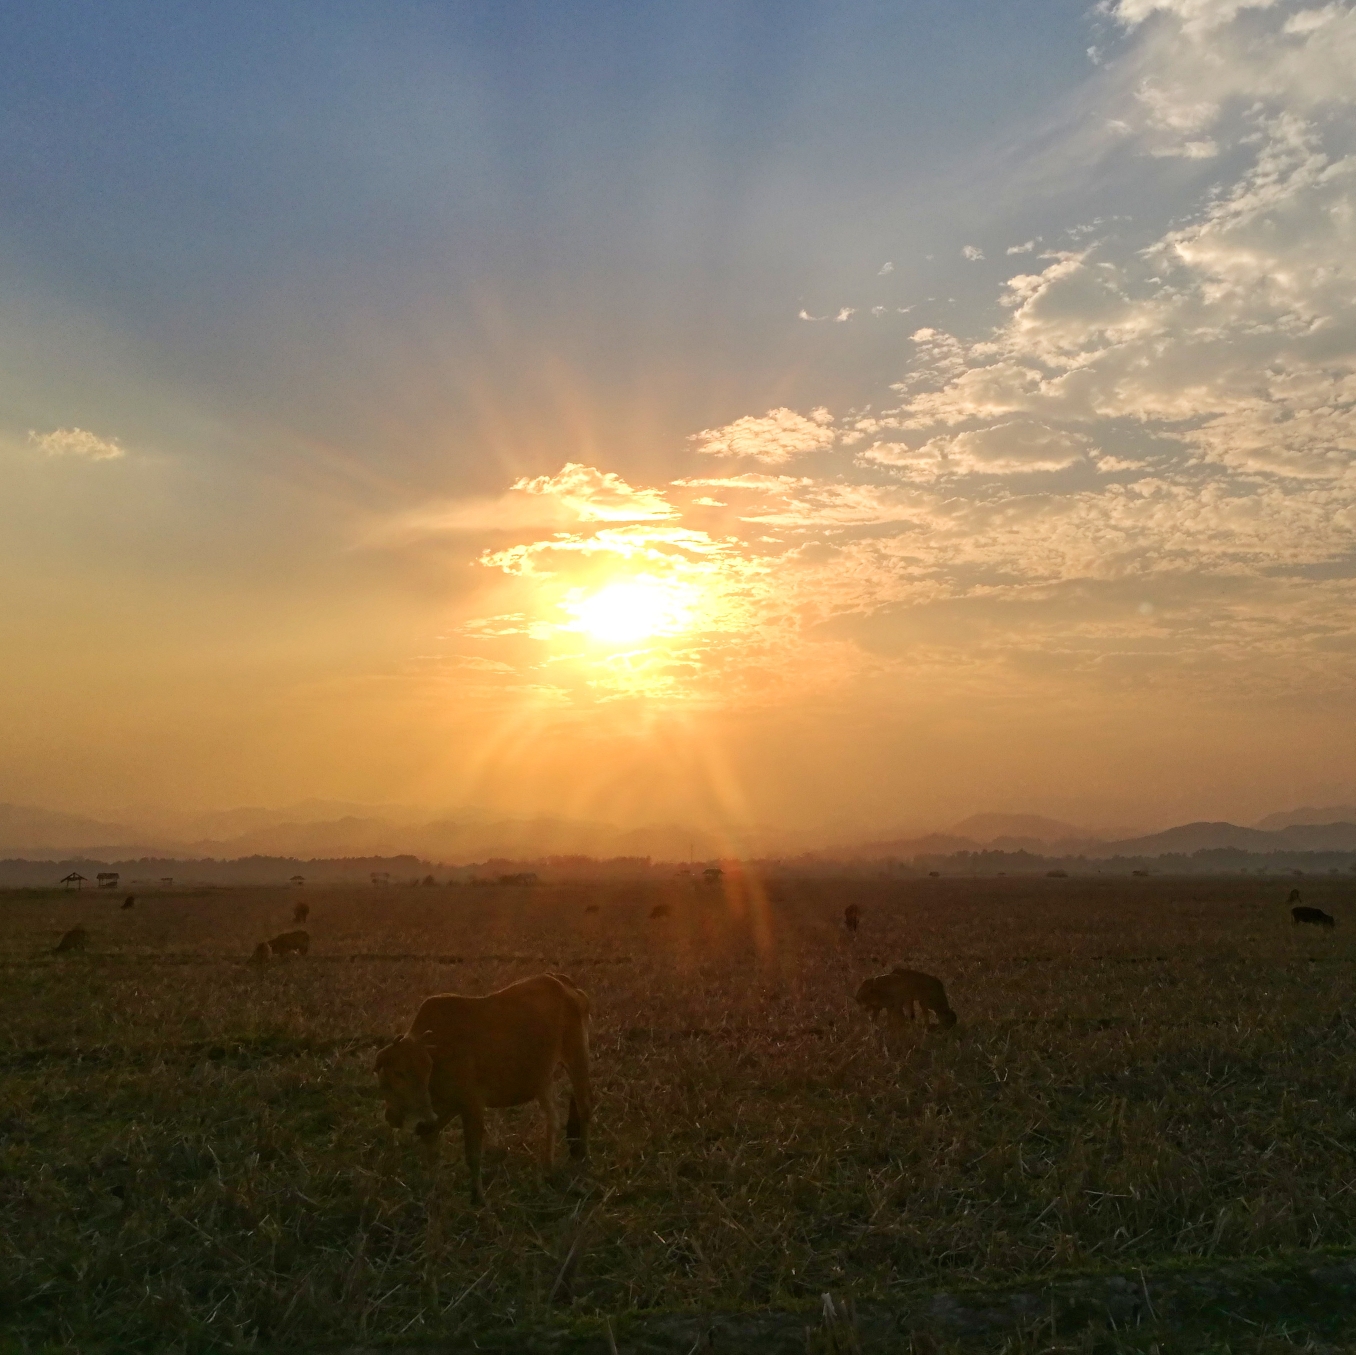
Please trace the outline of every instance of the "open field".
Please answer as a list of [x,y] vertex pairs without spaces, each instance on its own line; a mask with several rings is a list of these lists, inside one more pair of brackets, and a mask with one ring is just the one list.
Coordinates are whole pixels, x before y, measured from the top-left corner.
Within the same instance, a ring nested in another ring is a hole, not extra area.
[[[622,1347],[637,1310],[736,1313],[814,1303],[826,1291],[864,1307],[904,1305],[921,1292],[1183,1264],[1259,1264],[1356,1244],[1356,882],[1333,879],[1011,879],[644,886],[251,890],[148,894],[123,913],[120,894],[0,894],[0,1340],[85,1350],[407,1345],[476,1332],[499,1337],[568,1326],[582,1350],[606,1350],[600,1322],[608,1317]],[[410,1142],[389,1143],[370,1070],[374,1049],[404,1029],[423,995],[440,991],[479,993],[548,968],[565,971],[591,995],[596,1109],[590,1162],[544,1182],[534,1159],[541,1124],[537,1108],[491,1113],[490,1136],[507,1151],[486,1170],[487,1207],[469,1207],[458,1127],[450,1127],[432,1180]],[[942,977],[961,1024],[952,1032],[910,1033],[890,1052],[850,1000],[860,978],[904,962]],[[244,963],[256,941],[290,928],[293,901],[310,903],[311,955],[254,969]],[[1292,927],[1285,901],[1291,884],[1340,920],[1335,931]],[[91,932],[85,954],[53,956],[60,933],[80,922]],[[865,910],[860,936],[845,938],[841,909],[855,899]]]

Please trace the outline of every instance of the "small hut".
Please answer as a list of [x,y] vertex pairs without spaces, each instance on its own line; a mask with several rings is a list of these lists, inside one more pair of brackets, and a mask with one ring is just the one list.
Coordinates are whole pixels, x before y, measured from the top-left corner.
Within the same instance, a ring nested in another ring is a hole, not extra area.
[[72,887],[79,889],[83,889],[83,884],[88,882],[87,878],[77,872],[73,871],[66,876],[62,878],[60,882],[68,889]]
[[305,886],[305,877],[299,873],[290,877],[290,884],[297,887]]
[[101,889],[113,889],[117,887],[119,882],[120,876],[118,872],[114,871],[101,871],[96,874],[97,887]]

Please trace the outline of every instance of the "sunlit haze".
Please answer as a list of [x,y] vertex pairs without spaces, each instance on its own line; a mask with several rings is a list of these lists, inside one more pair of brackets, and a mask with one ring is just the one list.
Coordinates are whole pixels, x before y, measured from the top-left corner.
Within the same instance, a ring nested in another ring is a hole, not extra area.
[[1150,828],[1356,799],[1356,3],[1285,0],[904,0],[899,4],[194,4],[76,3],[13,8],[0,49],[0,649],[0,801],[103,816],[329,800],[433,814],[543,815],[734,832],[751,824],[825,835],[939,828],[981,810],[1046,814],[1089,829]]

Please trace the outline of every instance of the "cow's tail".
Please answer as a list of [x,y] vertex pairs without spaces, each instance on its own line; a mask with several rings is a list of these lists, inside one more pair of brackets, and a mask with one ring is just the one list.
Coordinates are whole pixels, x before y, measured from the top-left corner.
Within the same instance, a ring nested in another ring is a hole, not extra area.
[[550,976],[560,984],[566,996],[579,1013],[581,1033],[585,1056],[589,1051],[589,1034],[591,1019],[591,1010],[588,997],[567,975],[553,972]]
[[592,1113],[592,1095],[588,1070],[589,1052],[590,1003],[587,996],[568,976],[556,973],[550,976],[558,982],[564,994],[580,1016],[576,1037],[566,1039],[565,1061],[572,1084],[565,1134],[572,1158],[581,1159],[587,1156],[588,1123]]

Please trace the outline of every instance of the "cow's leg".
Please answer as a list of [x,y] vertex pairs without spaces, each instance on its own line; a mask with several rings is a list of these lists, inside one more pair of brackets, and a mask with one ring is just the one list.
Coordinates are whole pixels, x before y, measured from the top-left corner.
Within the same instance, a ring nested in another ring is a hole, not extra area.
[[481,1162],[485,1129],[483,1107],[471,1105],[464,1108],[461,1113],[464,1135],[465,1156],[470,1178],[470,1191],[472,1204],[483,1203],[481,1176]]
[[541,1163],[543,1171],[548,1174],[553,1170],[555,1161],[555,1147],[558,1135],[558,1110],[551,1083],[549,1079],[537,1098],[545,1119],[544,1137],[541,1156]]
[[571,1068],[571,1092],[565,1133],[571,1157],[577,1160],[586,1159],[588,1152],[588,1129],[592,1111],[592,1096],[587,1065],[577,1072]]
[[565,1131],[571,1157],[577,1160],[587,1157],[588,1126],[591,1118],[593,1104],[586,1039],[581,1032],[578,1038],[572,1041],[566,1051],[566,1067],[571,1087],[568,1116]]

